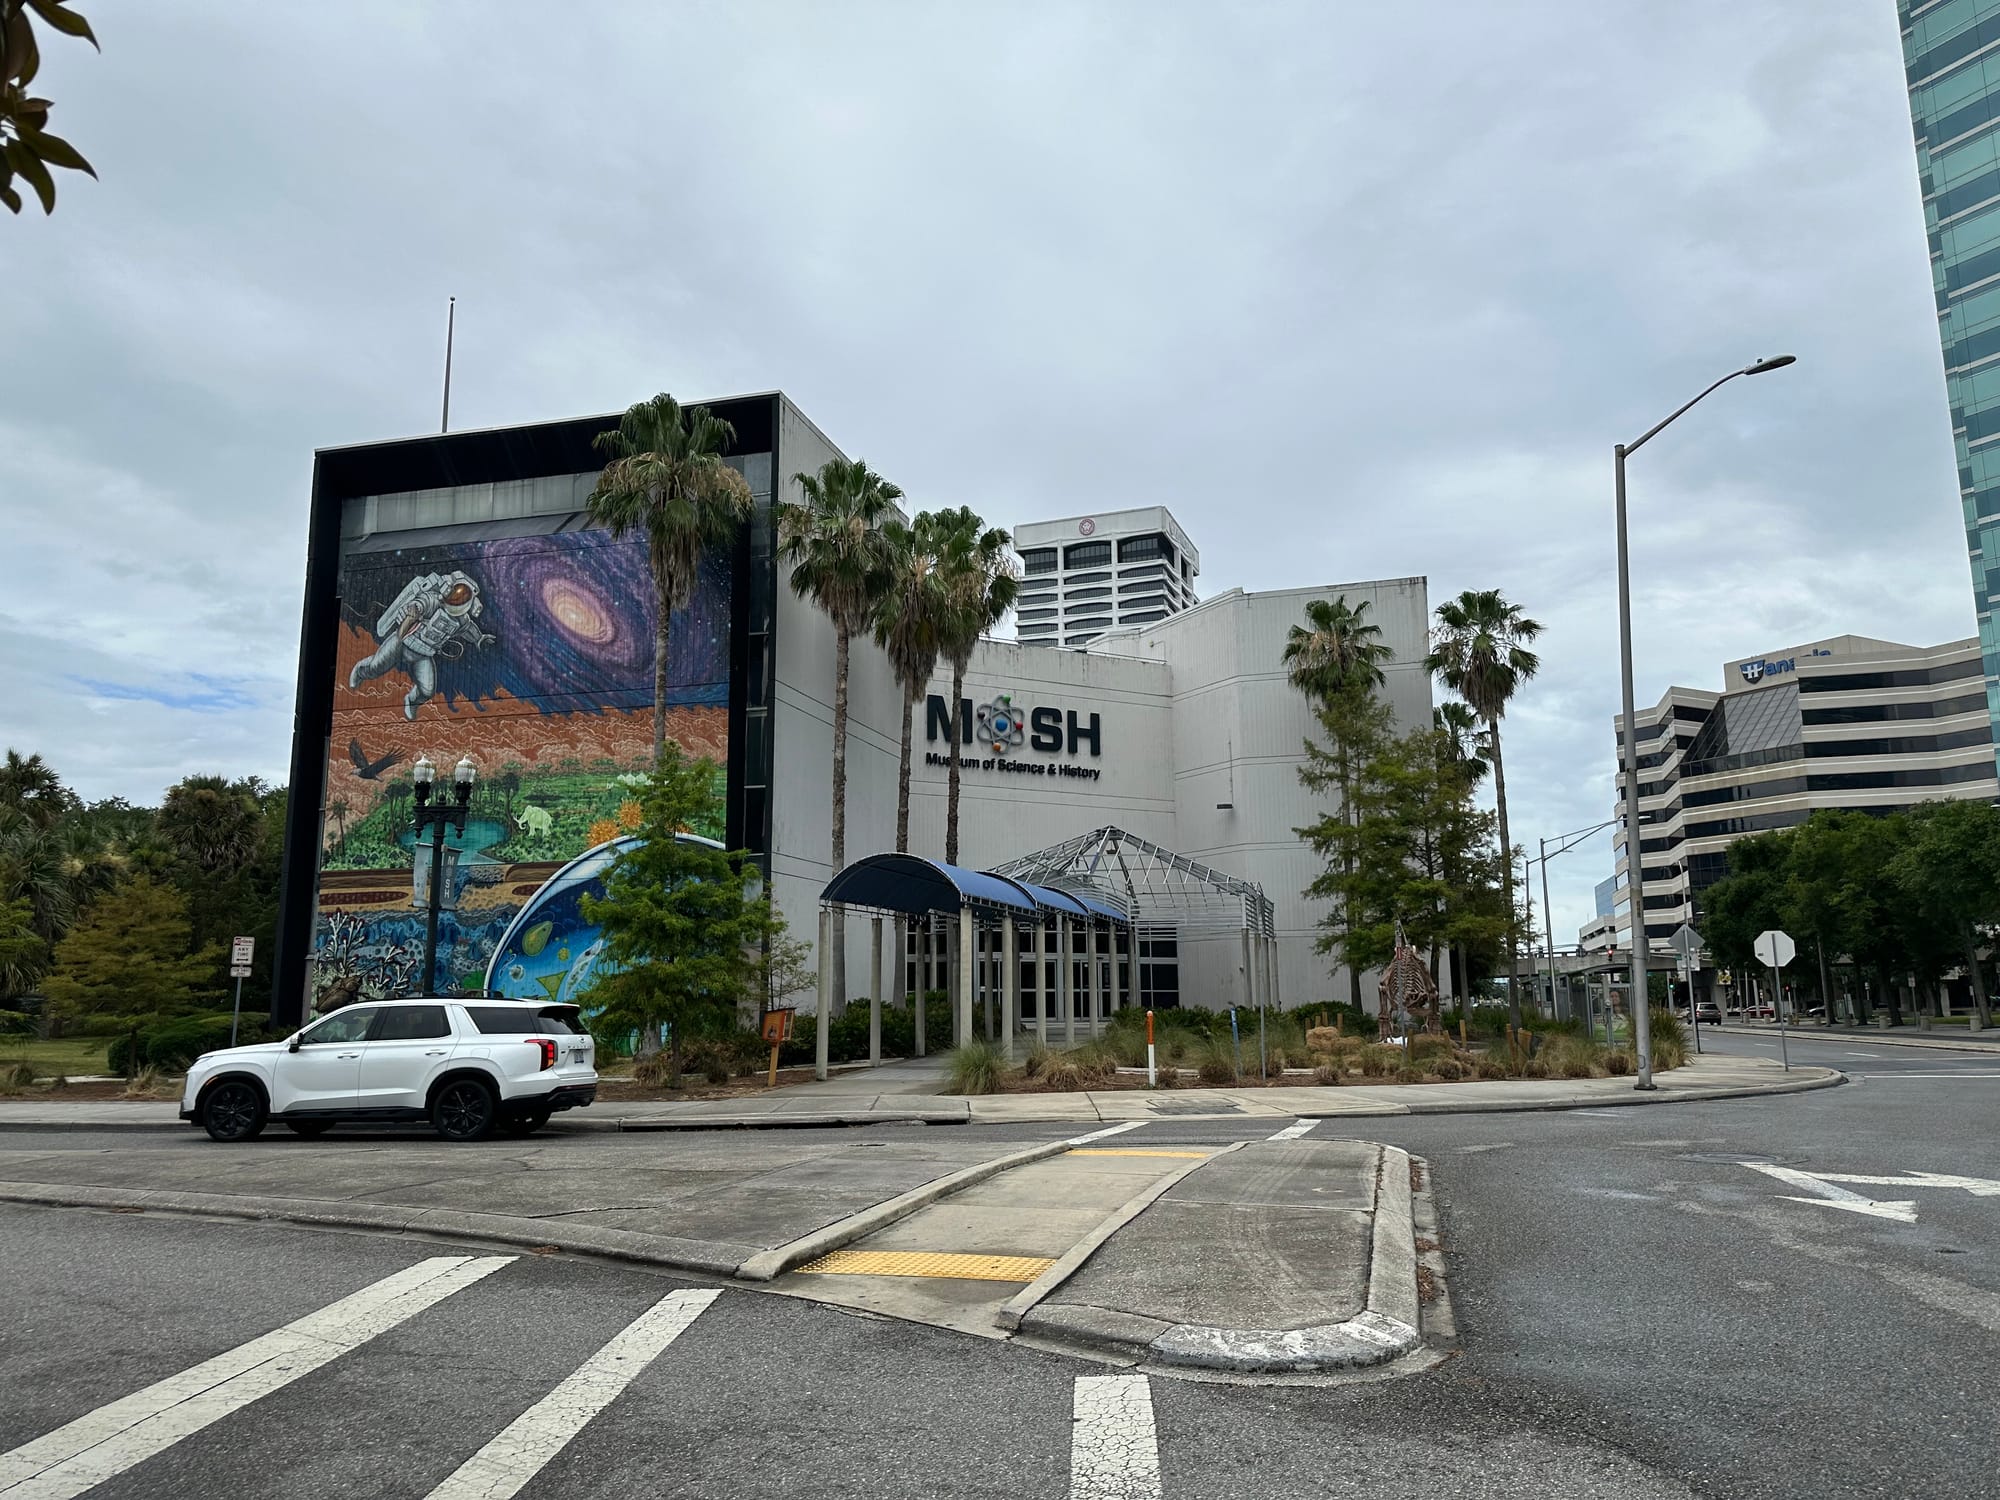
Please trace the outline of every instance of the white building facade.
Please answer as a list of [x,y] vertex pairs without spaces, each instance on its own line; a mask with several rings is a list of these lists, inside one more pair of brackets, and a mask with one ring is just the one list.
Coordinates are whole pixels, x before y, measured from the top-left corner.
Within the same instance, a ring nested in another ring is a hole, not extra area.
[[1153,506],[1018,525],[1012,535],[1024,569],[1015,623],[1022,645],[1085,647],[1111,629],[1155,622],[1193,606],[1200,563],[1196,549],[1167,508]]

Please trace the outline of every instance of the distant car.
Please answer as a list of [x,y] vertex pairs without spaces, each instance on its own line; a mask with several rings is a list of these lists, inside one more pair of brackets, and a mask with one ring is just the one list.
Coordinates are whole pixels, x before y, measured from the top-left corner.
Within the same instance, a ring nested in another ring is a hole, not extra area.
[[1713,1001],[1698,1003],[1695,1014],[1696,1024],[1705,1024],[1718,1025],[1722,1023],[1722,1011]]
[[1805,1015],[1810,1019],[1822,1021],[1826,1020],[1826,1008],[1822,1005],[1813,1007],[1806,1011]]
[[577,1006],[526,1001],[421,998],[346,1005],[283,1041],[218,1050],[200,1056],[188,1071],[180,1116],[224,1143],[255,1138],[272,1120],[310,1138],[341,1122],[428,1122],[447,1141],[479,1140],[497,1130],[520,1138],[543,1126],[554,1112],[589,1105],[597,1093],[593,1039],[584,1031]]
[[1767,1003],[1746,1008],[1742,1013],[1752,1019],[1773,1019],[1775,1014],[1773,1007]]

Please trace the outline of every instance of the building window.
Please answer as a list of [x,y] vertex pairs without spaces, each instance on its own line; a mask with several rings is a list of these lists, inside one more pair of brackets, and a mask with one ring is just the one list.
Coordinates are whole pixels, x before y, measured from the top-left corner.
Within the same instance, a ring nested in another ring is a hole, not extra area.
[[1982,662],[1974,657],[1963,662],[1924,669],[1805,676],[1800,678],[1798,685],[1801,691],[1812,693],[1873,690],[1934,685],[1982,674]]
[[1123,539],[1119,542],[1118,553],[1120,561],[1134,561],[1158,558],[1170,561],[1174,558],[1174,547],[1163,535],[1154,534]]
[[1022,622],[1053,619],[1057,616],[1058,610],[1051,608],[1044,609],[1022,610],[1018,612],[1017,618]]
[[1025,574],[1029,576],[1055,572],[1057,567],[1057,553],[1054,547],[1026,550],[1020,554]]
[[1066,548],[1064,554],[1064,567],[1070,569],[1108,566],[1112,561],[1112,547],[1109,540],[1073,544]]
[[1191,579],[1191,567],[1187,558],[1183,557],[1180,564],[1181,576],[1184,581]]
[[1080,584],[1102,582],[1108,582],[1112,576],[1109,571],[1099,571],[1073,574],[1064,577],[1063,582],[1071,586]]
[[1065,601],[1102,598],[1108,597],[1112,593],[1111,585],[1106,584],[1065,590]]
[[1153,594],[1148,596],[1123,600],[1120,601],[1121,610],[1163,608],[1169,603],[1165,595]]
[[1129,613],[1121,615],[1121,622],[1127,624],[1138,624],[1154,622],[1166,618],[1166,610],[1153,610],[1141,613]]
[[1121,570],[1118,575],[1120,580],[1119,589],[1121,593],[1156,590],[1175,587],[1172,580],[1161,577],[1163,570],[1156,566],[1139,569]]
[[1107,627],[1112,623],[1109,615],[1085,618],[1073,619],[1066,622],[1069,628],[1076,629]]

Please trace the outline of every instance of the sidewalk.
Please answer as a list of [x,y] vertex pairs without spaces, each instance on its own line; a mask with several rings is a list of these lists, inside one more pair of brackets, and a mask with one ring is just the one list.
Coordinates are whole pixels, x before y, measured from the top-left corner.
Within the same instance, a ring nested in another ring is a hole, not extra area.
[[[1414,1085],[1367,1085],[1295,1086],[1243,1089],[1181,1088],[1165,1091],[1139,1089],[970,1096],[938,1095],[946,1070],[942,1057],[900,1061],[746,1098],[675,1103],[604,1103],[558,1116],[546,1130],[556,1135],[590,1131],[689,1131],[901,1124],[1111,1123],[1162,1118],[1270,1117],[1317,1118],[1623,1107],[1807,1090],[1841,1083],[1845,1076],[1829,1067],[1795,1067],[1786,1073],[1775,1060],[1708,1055],[1656,1077],[1657,1091],[1641,1095],[1629,1077],[1581,1080],[1512,1080]],[[177,1118],[178,1104],[165,1101],[0,1101],[0,1131],[142,1129],[192,1131]]]

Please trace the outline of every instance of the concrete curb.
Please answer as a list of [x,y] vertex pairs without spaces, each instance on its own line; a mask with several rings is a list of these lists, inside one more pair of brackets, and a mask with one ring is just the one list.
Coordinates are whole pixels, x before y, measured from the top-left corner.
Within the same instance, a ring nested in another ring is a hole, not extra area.
[[[679,1117],[618,1117],[605,1119],[559,1118],[544,1129],[547,1134],[619,1133],[863,1127],[868,1125],[945,1126],[969,1124],[969,1107],[917,1108],[870,1112],[802,1111]],[[181,1120],[0,1120],[0,1131],[74,1132],[189,1131],[196,1128]],[[406,1128],[419,1131],[429,1128],[421,1122],[411,1122]]]
[[51,1206],[143,1210],[301,1224],[314,1227],[343,1227],[427,1234],[536,1248],[544,1247],[719,1277],[731,1276],[752,1248],[645,1234],[618,1229],[464,1211],[287,1199],[246,1199],[224,1195],[170,1191],[0,1182],[0,1201]]
[[1410,1154],[1395,1147],[1379,1145],[1368,1288],[1363,1310],[1343,1322],[1289,1330],[1223,1329],[1202,1325],[1174,1324],[1117,1310],[1080,1305],[1030,1309],[1019,1319],[1018,1332],[1055,1343],[1068,1343],[1129,1358],[1140,1364],[1239,1373],[1321,1373],[1383,1364],[1413,1352],[1421,1343]]
[[190,1129],[186,1122],[176,1121],[33,1121],[0,1119],[0,1132],[87,1132],[91,1133],[186,1130]]
[[1411,1104],[1405,1113],[1416,1115],[1554,1111],[1660,1105],[1807,1092],[1842,1085],[1849,1081],[1844,1071],[1816,1068],[1793,1068],[1792,1073],[1813,1075],[1752,1086],[1657,1091],[1641,1094],[1635,1089],[1624,1093],[1547,1101],[1509,1101],[1486,1103]]
[[1222,1147],[1209,1156],[1191,1162],[1162,1177],[1131,1198],[1076,1243],[1045,1272],[999,1309],[994,1322],[1003,1329],[1016,1330],[1027,1314],[1081,1268],[1088,1259],[1119,1230],[1181,1180],[1218,1157],[1240,1150],[1251,1142],[1241,1141]]
[[798,1265],[864,1237],[954,1193],[1014,1167],[1062,1153],[1076,1144],[1072,1139],[1043,1143],[952,1172],[781,1246],[752,1255],[733,1271],[740,1280],[768,1282]]

